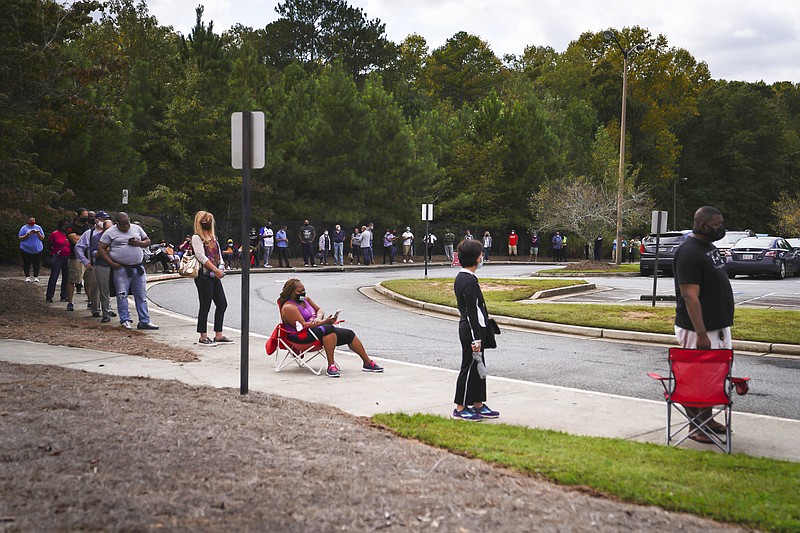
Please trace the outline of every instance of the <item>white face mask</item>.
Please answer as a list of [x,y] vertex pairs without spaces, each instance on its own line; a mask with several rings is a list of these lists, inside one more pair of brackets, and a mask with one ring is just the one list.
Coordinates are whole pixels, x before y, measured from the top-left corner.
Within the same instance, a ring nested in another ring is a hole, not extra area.
[[482,260],[477,263],[477,269],[479,269],[483,267],[483,260]]

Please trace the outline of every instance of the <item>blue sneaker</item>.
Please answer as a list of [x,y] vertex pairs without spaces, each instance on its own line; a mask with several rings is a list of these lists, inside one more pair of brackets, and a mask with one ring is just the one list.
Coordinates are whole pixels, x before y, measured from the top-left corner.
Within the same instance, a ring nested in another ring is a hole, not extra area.
[[452,418],[457,419],[471,421],[480,421],[483,417],[479,414],[473,409],[466,406],[461,412],[456,409],[455,408],[452,414]]
[[477,409],[472,409],[477,413],[484,418],[498,418],[500,415],[500,413],[491,409],[484,403],[481,408]]

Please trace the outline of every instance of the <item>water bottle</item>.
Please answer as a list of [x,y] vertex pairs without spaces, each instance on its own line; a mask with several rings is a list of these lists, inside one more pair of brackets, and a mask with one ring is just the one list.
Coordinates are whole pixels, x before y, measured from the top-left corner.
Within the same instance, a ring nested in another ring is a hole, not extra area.
[[295,326],[297,331],[299,332],[303,330],[303,328],[302,324],[298,321],[296,321]]

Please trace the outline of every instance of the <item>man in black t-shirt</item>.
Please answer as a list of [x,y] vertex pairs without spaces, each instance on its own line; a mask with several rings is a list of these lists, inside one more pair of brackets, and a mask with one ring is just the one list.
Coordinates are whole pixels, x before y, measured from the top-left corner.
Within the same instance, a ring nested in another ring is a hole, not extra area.
[[[675,328],[677,340],[684,349],[732,349],[731,328],[734,316],[734,299],[724,260],[712,243],[724,237],[725,233],[723,215],[714,207],[704,206],[695,212],[693,229],[676,252],[674,259],[674,278],[676,297],[676,309]],[[711,418],[711,408],[698,409],[686,407],[687,415],[701,422]],[[726,434],[726,427],[711,419],[705,427],[718,434]],[[708,437],[696,429],[688,437],[702,443],[712,443]]]
[[307,266],[315,267],[313,246],[316,236],[316,232],[314,227],[310,225],[308,220],[306,219],[300,229],[299,234],[303,254],[304,266],[309,267]]

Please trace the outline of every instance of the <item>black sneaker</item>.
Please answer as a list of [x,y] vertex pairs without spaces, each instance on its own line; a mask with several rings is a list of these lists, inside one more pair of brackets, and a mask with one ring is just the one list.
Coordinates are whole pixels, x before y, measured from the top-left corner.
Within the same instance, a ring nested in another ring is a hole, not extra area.
[[160,328],[159,327],[153,324],[148,322],[149,323],[140,323],[137,325],[137,329],[140,330],[157,330]]
[[92,312],[92,316],[96,318],[101,317],[101,313],[99,312]]
[[200,339],[197,344],[204,346],[210,347],[214,347],[217,345],[216,344],[211,338],[207,337],[206,338]]
[[223,336],[219,338],[215,338],[214,340],[216,343],[225,344],[232,344],[235,342],[234,341],[224,336]]
[[105,316],[101,319],[101,323],[106,323],[110,322],[111,318],[109,316]]
[[115,312],[111,311],[108,314],[108,316],[113,318],[118,316],[117,315]]

